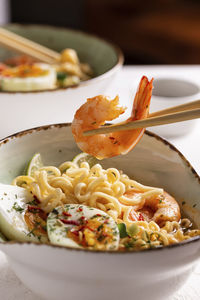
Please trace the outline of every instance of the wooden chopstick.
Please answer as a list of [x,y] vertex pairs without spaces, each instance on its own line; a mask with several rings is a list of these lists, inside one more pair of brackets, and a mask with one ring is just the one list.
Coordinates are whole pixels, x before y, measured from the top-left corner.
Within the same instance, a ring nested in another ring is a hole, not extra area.
[[169,124],[184,121],[200,118],[200,108],[189,110],[164,115],[162,116],[153,117],[141,120],[130,122],[120,125],[116,124],[109,126],[105,126],[101,128],[96,129],[83,132],[84,137],[85,136],[91,136],[97,134],[104,134],[119,131],[131,130],[133,129],[151,127],[155,126]]
[[53,63],[52,59],[49,59],[49,57],[47,57],[33,50],[8,39],[4,37],[0,36],[0,44],[1,44],[11,49],[16,51],[27,55],[33,58],[43,62],[51,64]]
[[55,51],[41,45],[28,39],[18,35],[3,28],[0,28],[0,36],[4,37],[20,45],[31,49],[48,57],[55,61],[56,59],[57,61],[60,57],[60,54]]
[[3,28],[0,28],[0,43],[7,47],[19,52],[26,54],[41,61],[52,64],[53,63],[54,63],[60,59],[60,54],[39,44],[29,40],[16,34],[9,31]]
[[149,116],[149,118],[153,117],[167,114],[172,113],[179,112],[181,111],[193,109],[200,108],[200,100],[195,100],[197,101],[190,102],[180,105],[172,107],[152,113]]

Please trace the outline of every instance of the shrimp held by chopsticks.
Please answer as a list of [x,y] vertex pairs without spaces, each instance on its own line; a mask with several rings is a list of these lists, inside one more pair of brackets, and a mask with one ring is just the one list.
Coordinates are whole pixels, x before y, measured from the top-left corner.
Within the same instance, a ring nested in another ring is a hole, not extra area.
[[[144,133],[145,129],[137,129],[120,132],[116,132],[108,134],[100,134],[87,137],[83,136],[83,132],[88,130],[97,129],[107,121],[110,121],[116,118],[125,111],[125,108],[118,106],[119,99],[117,95],[113,100],[110,100],[104,96],[100,95],[93,98],[89,98],[86,103],[81,106],[76,112],[71,126],[73,135],[78,146],[81,150],[99,159],[102,159],[128,153],[140,140]],[[144,119],[148,117],[153,85],[153,79],[148,81],[147,77],[143,76],[140,82],[139,87],[134,100],[131,117],[125,121],[127,122]]]

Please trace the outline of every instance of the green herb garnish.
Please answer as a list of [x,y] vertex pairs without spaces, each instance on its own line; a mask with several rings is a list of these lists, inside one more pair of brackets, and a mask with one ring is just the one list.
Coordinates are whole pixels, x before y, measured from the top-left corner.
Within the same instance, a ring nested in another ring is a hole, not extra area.
[[97,229],[97,231],[99,231],[103,228],[103,224],[101,224]]
[[18,202],[14,202],[12,209],[16,210],[17,212],[21,213],[25,210],[16,203]]
[[104,235],[100,235],[97,239],[100,243],[102,241],[106,238],[105,237]]
[[35,236],[34,230],[37,228],[33,228],[30,232],[26,233],[28,234],[26,235],[30,237],[31,235]]
[[52,210],[52,214],[53,213],[57,215],[59,214],[57,210],[55,208]]
[[132,242],[128,242],[124,244],[125,248],[130,249],[128,248],[133,248],[133,243]]
[[120,238],[124,238],[128,236],[125,223],[121,223],[117,224],[119,230],[120,236]]
[[33,199],[33,200],[27,203],[27,204],[35,206],[39,205],[38,204],[38,203],[36,199]]
[[60,72],[62,71],[58,72],[57,73],[57,80],[60,81],[64,81],[67,76],[67,73],[65,72]]

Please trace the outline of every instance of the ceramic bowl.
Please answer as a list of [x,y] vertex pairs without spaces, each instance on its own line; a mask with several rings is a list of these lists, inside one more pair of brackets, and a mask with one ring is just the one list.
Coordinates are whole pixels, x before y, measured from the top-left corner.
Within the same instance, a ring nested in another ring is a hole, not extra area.
[[[117,47],[97,37],[79,31],[47,26],[10,24],[6,26],[7,29],[30,39],[55,50],[60,51],[65,48],[72,48],[76,50],[81,61],[89,63],[93,69],[95,74],[94,78],[80,83],[77,87],[38,92],[12,93],[0,92],[0,104],[1,114],[0,139],[13,133],[29,128],[47,124],[64,122],[72,120],[74,113],[80,105],[84,103],[86,98],[95,96],[99,94],[104,94],[123,64],[123,55]],[[6,49],[0,47],[0,61],[14,54]]]
[[[113,299],[119,300],[124,299],[151,300],[164,299],[169,296],[182,286],[192,271],[200,255],[200,237],[195,237],[189,241],[159,249],[155,249],[139,252],[128,252],[124,253],[110,252],[99,252],[37,244],[11,242],[0,244],[0,249],[6,253],[13,269],[22,282],[34,292],[48,300],[81,299],[85,300],[102,299],[106,300]],[[130,176],[142,183],[163,188],[170,193],[177,199],[185,214],[189,217],[200,227],[200,204],[199,200],[200,188],[200,179],[196,173],[180,152],[169,143],[150,132],[146,132],[138,145],[127,155],[101,161],[104,167],[115,167],[122,170]],[[66,160],[71,160],[79,151],[72,137],[70,126],[65,124],[41,127],[16,134],[5,139],[0,142],[0,183],[10,183],[13,178],[22,173],[27,162],[35,152],[40,152],[45,164],[57,165]]]
[[[181,76],[177,78],[172,75],[171,77],[161,76],[155,77],[151,103],[150,112],[153,112],[165,109],[174,106],[176,106],[194,101],[195,100],[199,99],[200,95],[200,87],[197,83],[190,80],[186,80],[185,78],[181,78]],[[187,121],[174,124],[152,127],[148,128],[157,134],[168,138],[182,136],[190,133],[193,129],[196,123],[196,120]]]

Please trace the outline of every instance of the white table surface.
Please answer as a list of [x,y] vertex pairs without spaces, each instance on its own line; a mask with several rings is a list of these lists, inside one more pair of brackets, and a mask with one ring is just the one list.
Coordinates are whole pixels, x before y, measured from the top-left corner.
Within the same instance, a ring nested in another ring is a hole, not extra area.
[[[150,77],[158,78],[160,76],[187,79],[194,82],[200,87],[200,66],[127,66],[122,69],[120,73],[113,83],[106,92],[107,95],[114,96],[119,93],[120,98],[120,102],[128,108],[123,119],[128,116],[128,112],[131,106],[131,98],[133,97],[132,90],[135,89],[136,84],[142,75],[146,75]],[[4,254],[0,251],[0,299],[5,300],[39,300],[40,298],[36,296],[24,286],[14,274],[9,265]],[[199,157],[200,149],[200,120],[198,120],[193,130],[188,135],[167,139],[171,142],[179,149],[190,162],[199,175],[200,173],[200,161]],[[200,263],[198,263],[193,273],[183,288],[170,298],[170,300],[200,300]],[[69,111],[65,122],[70,122],[72,117],[71,116]]]

